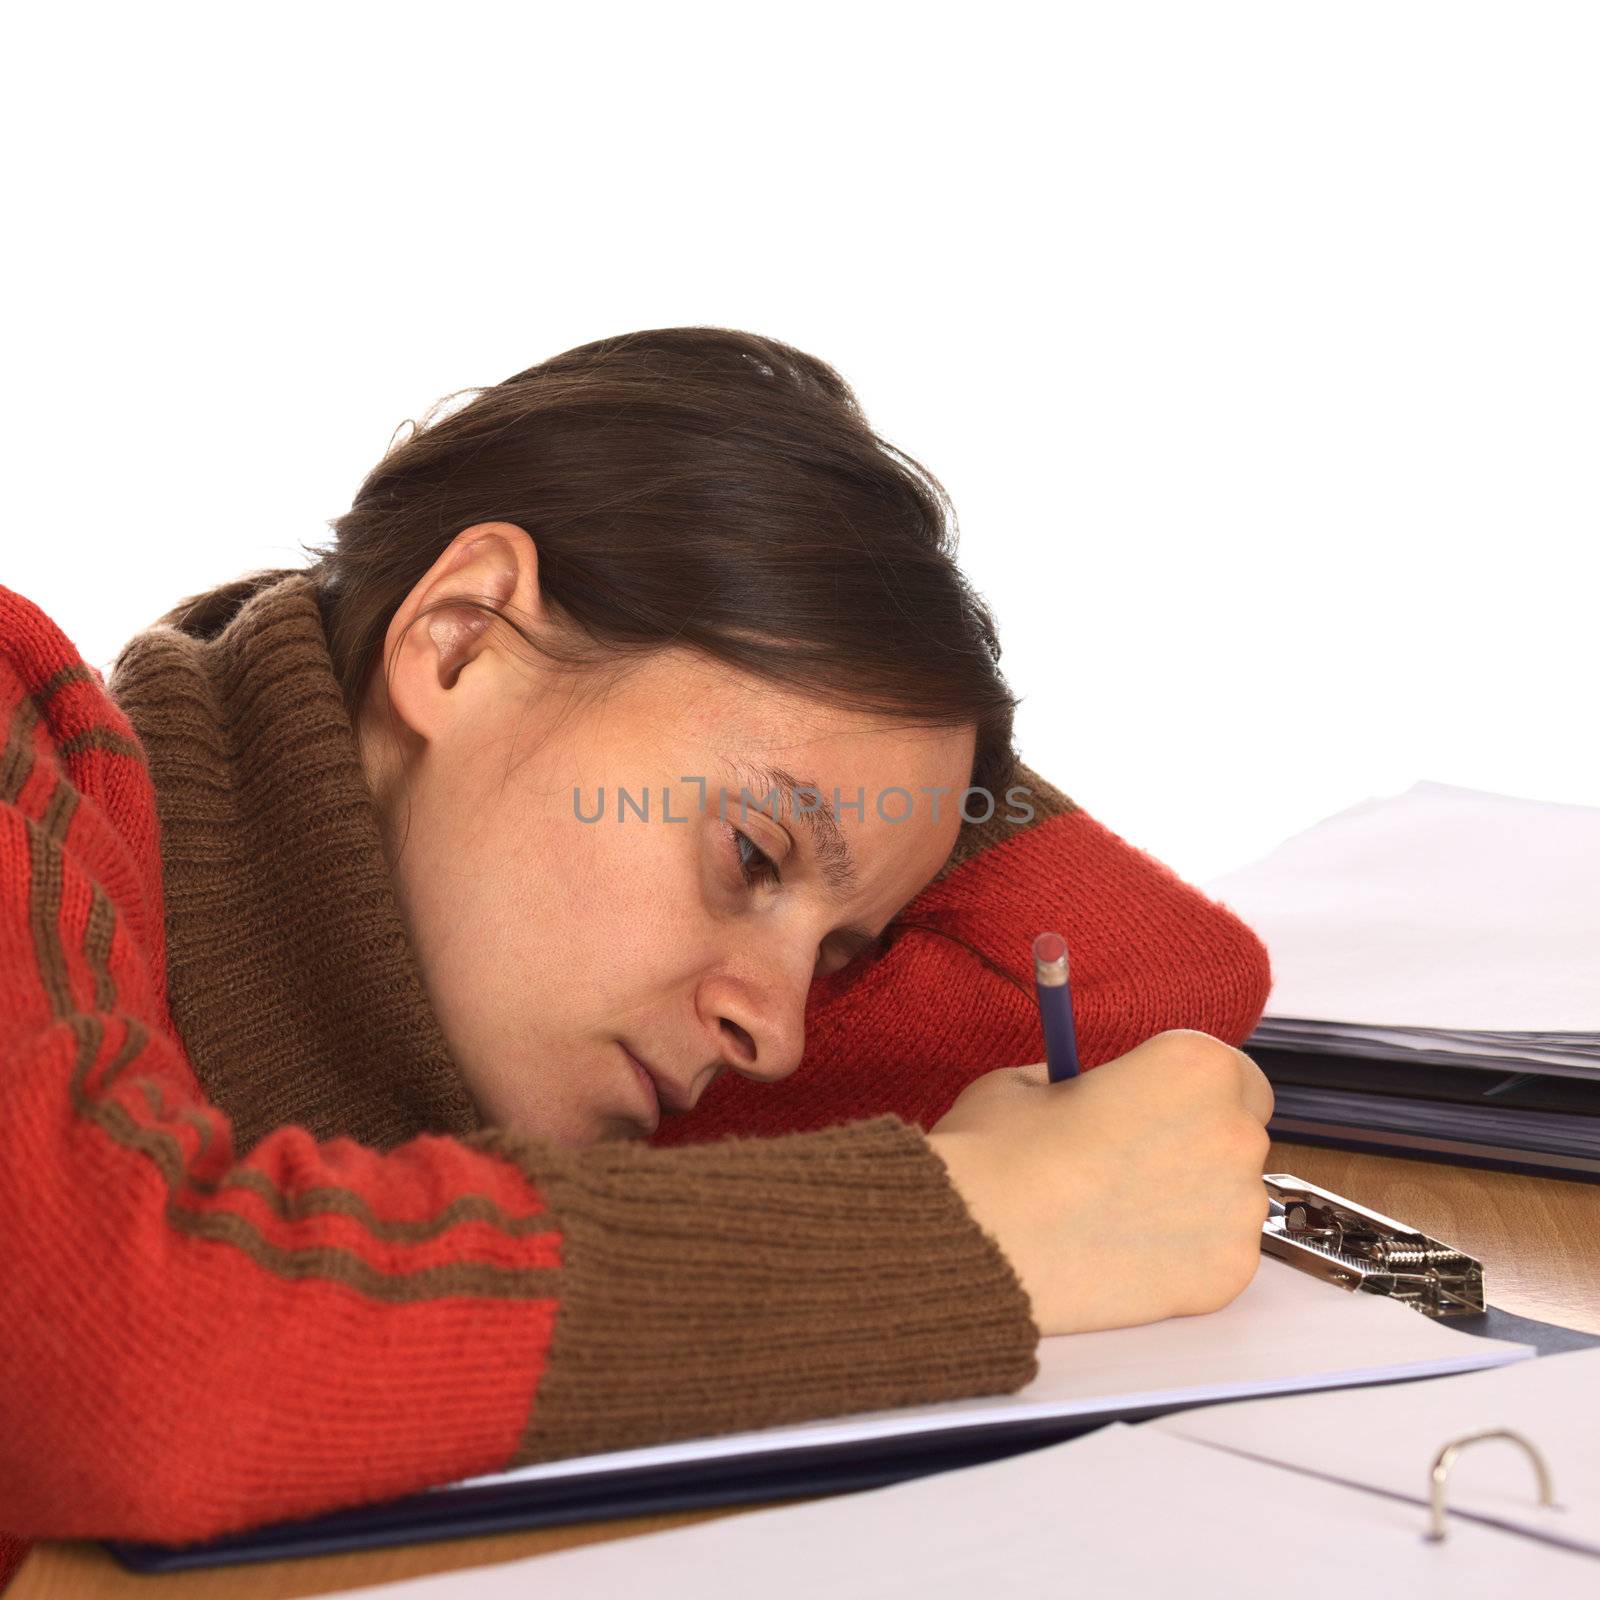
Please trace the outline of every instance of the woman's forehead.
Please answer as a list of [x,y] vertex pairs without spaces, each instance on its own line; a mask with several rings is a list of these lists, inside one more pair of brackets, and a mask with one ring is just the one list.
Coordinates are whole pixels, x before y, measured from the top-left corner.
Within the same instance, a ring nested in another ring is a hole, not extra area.
[[841,707],[800,688],[789,688],[688,651],[666,650],[635,666],[593,710],[595,722],[608,729],[613,755],[624,744],[682,771],[671,775],[715,788],[726,781],[736,800],[742,775],[756,778],[763,796],[776,778],[782,786],[877,790],[899,787],[966,785],[977,733],[973,726],[930,728],[884,712]]

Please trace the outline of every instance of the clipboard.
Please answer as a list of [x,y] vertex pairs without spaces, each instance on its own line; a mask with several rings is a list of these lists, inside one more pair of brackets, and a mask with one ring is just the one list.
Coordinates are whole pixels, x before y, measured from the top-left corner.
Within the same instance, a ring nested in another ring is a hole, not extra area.
[[1271,1212],[1262,1227],[1262,1251],[1339,1288],[1388,1296],[1429,1317],[1457,1320],[1485,1312],[1483,1264],[1468,1253],[1372,1209],[1287,1173],[1264,1174]]
[[[1111,1422],[1135,1422],[1189,1408],[1181,1404],[1126,1407],[1054,1418],[1018,1418],[951,1429],[645,1466],[552,1479],[453,1485],[185,1546],[103,1540],[105,1548],[124,1566],[136,1572],[163,1572],[336,1553],[454,1537],[469,1537],[604,1519],[869,1489],[1003,1458],[1089,1433]],[[1600,1336],[1520,1317],[1484,1303],[1481,1263],[1403,1223],[1284,1172],[1264,1175],[1273,1212],[1262,1226],[1262,1251],[1344,1292],[1384,1295],[1467,1333],[1530,1345],[1543,1355],[1600,1345]]]

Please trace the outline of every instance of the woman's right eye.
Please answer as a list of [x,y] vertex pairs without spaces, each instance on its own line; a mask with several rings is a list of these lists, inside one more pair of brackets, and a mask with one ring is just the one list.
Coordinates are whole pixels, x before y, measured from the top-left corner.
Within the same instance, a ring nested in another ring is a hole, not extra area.
[[[746,884],[752,886],[760,882],[781,882],[778,869],[771,858],[744,833],[730,824],[728,830],[741,874]],[[745,846],[752,854],[745,855]]]

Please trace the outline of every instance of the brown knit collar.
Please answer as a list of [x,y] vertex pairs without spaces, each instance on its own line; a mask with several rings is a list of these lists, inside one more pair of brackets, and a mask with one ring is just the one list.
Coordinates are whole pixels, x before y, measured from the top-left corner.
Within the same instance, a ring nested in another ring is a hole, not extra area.
[[174,1020],[205,1091],[231,1117],[240,1154],[274,1127],[294,1122],[322,1140],[344,1135],[385,1150],[426,1132],[465,1135],[483,1124],[429,1004],[389,876],[376,811],[330,658],[315,584],[301,569],[278,569],[219,587],[184,604],[124,646],[108,683],[148,753],[160,821],[168,948],[168,996]]

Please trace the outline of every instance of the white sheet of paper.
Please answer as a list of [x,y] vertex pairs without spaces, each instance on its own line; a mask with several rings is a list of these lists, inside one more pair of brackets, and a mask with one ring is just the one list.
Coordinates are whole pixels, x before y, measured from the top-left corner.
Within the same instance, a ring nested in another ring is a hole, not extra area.
[[1430,1466],[1441,1448],[1461,1435],[1487,1428],[1509,1428],[1527,1437],[1543,1456],[1560,1510],[1539,1508],[1535,1472],[1525,1453],[1513,1441],[1485,1440],[1465,1448],[1449,1472],[1446,1504],[1456,1511],[1600,1555],[1600,1347],[1548,1356],[1497,1370],[1328,1395],[1307,1395],[1195,1408],[1139,1425],[1427,1504]]
[[1600,1035],[1600,808],[1533,800],[1425,781],[1399,795],[1368,798],[1284,842],[1262,859],[1201,885],[1206,895],[1231,909],[1261,937],[1271,956],[1274,982],[1265,1007],[1266,1016],[1387,1027]]
[[1234,1301],[1219,1311],[1120,1329],[1047,1338],[1040,1343],[1040,1373],[1031,1384],[1012,1393],[908,1407],[544,1463],[464,1481],[473,1484],[537,1481],[633,1468],[872,1439],[1022,1418],[1106,1416],[1150,1404],[1180,1404],[1374,1381],[1393,1376],[1460,1372],[1535,1356],[1533,1346],[1464,1333],[1381,1296],[1336,1288],[1282,1262],[1264,1256],[1254,1279]]
[[937,1600],[1052,1600],[1061,1595],[1227,1596],[1240,1600],[1348,1600],[1352,1593],[1490,1600],[1531,1592],[1544,1600],[1595,1595],[1600,1569],[1591,1557],[1455,1518],[1444,1542],[1427,1542],[1425,1515],[1401,1501],[1298,1474],[1141,1428],[1114,1422],[1087,1436],[1003,1460],[876,1489],[463,1571],[346,1592],[396,1600],[526,1600],[530,1595],[595,1600],[647,1593],[657,1600]]

